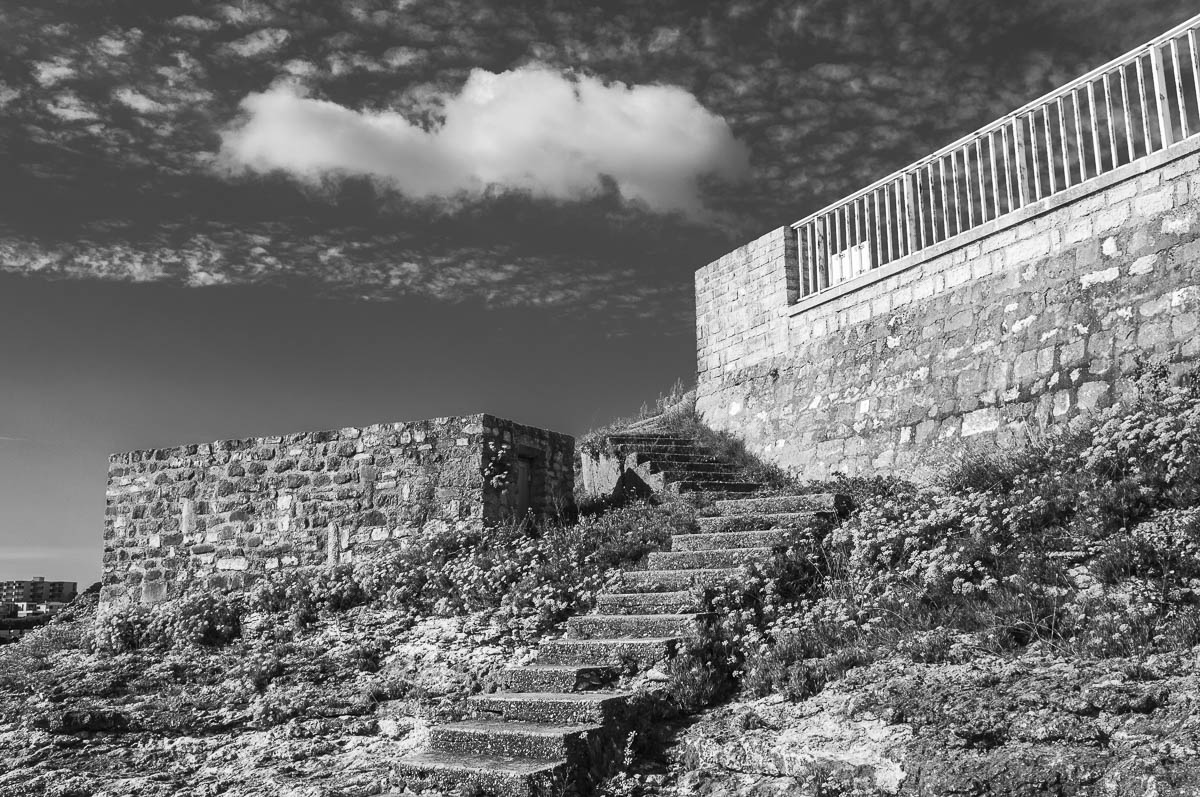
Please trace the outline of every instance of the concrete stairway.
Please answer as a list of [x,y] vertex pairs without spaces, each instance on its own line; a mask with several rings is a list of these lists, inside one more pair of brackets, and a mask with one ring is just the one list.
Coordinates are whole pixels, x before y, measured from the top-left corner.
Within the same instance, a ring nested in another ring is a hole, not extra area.
[[716,515],[698,518],[698,533],[673,535],[670,551],[651,553],[645,570],[629,570],[622,575],[620,590],[600,594],[595,613],[569,618],[565,637],[542,644],[536,665],[507,669],[502,692],[468,698],[475,718],[438,727],[431,732],[429,750],[400,760],[401,776],[445,789],[471,783],[487,794],[526,797],[588,793],[597,782],[619,768],[628,727],[627,714],[634,692],[618,687],[621,681],[673,655],[681,642],[694,635],[711,616],[700,613],[693,588],[735,574],[742,564],[764,558],[794,530],[841,509],[839,497],[824,494],[716,500]]
[[656,432],[630,432],[608,436],[608,442],[638,471],[643,472],[647,482],[668,492],[680,493],[701,491],[708,493],[737,494],[751,493],[760,488],[758,484],[741,480],[736,476],[736,468],[707,446],[691,437],[676,434]]

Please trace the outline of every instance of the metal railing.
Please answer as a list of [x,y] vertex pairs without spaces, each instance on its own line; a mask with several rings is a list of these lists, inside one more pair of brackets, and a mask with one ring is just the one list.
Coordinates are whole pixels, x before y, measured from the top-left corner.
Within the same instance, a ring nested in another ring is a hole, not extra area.
[[948,241],[977,227],[1138,160],[1200,132],[1200,51],[1198,43],[1199,15],[1125,55],[1032,102],[927,157],[793,224],[798,242],[801,298],[817,293],[859,275]]

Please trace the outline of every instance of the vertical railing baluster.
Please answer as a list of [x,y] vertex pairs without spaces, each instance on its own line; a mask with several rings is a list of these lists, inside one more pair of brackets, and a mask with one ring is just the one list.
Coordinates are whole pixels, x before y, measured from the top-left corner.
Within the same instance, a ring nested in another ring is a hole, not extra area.
[[1080,178],[1080,182],[1087,181],[1086,164],[1086,147],[1082,129],[1080,103],[1078,98],[1079,90],[1077,89],[1072,91],[1072,98],[1073,116],[1075,127],[1075,135],[1078,154]]
[[1122,103],[1124,123],[1127,138],[1126,144],[1130,163],[1135,159],[1135,149],[1133,136],[1130,105],[1128,87],[1129,76],[1126,70],[1126,65],[1121,66],[1121,81]]
[[883,212],[880,201],[880,195],[883,191],[883,187],[875,189],[875,259],[871,261],[871,267],[876,269],[883,265]]
[[[1065,123],[1065,115],[1062,97],[1057,99],[1058,123],[1060,138],[1060,148],[1063,160],[1064,187],[1070,187],[1071,183],[1071,174]],[[1052,179],[1051,184],[1051,193],[1055,192],[1054,183]]]
[[892,206],[893,196],[892,183],[883,185],[884,197],[885,221],[885,228],[887,235],[887,262],[892,262],[895,258],[895,251],[893,247],[893,231],[894,233]]
[[810,281],[811,261],[807,244],[806,227],[802,225],[793,229],[796,240],[798,256],[799,274],[799,293],[801,297],[809,295],[808,286]]
[[813,246],[812,223],[800,226],[797,231],[798,235],[798,247],[803,265],[801,269],[801,296],[807,296],[814,292],[815,286],[815,259],[813,255]]
[[939,175],[939,182],[941,198],[942,212],[942,222],[944,239],[952,236],[949,225],[949,199],[947,191],[947,185],[945,163],[945,158],[943,157],[938,159]]
[[[1043,108],[1043,125],[1046,138],[1045,152],[1048,171],[1048,176],[1049,194],[1054,194],[1057,189],[1057,177],[1055,165],[1056,157],[1055,155],[1050,120],[1050,109],[1048,105]],[[1061,121],[1061,112],[1059,117]]]
[[958,151],[962,152],[962,190],[966,191],[967,195],[967,224],[966,229],[971,229],[974,225],[974,198],[971,192],[971,144],[966,144]]
[[999,195],[999,182],[997,174],[997,162],[995,144],[995,133],[993,131],[988,133],[988,148],[990,159],[992,186],[993,209],[994,209],[993,219],[998,218],[1001,214],[1001,209]]
[[1169,102],[1163,58],[1162,47],[1155,45],[1150,48],[1150,53],[1155,102],[1161,144],[1164,148],[1174,143],[1174,135],[1169,106]]
[[1145,154],[1148,154],[1154,150],[1149,123],[1149,111],[1147,101],[1144,68],[1141,55],[1139,55],[1136,62],[1136,70],[1140,108],[1139,107],[1144,137],[1144,146]]
[[1027,158],[1027,148],[1025,140],[1025,130],[1018,115],[1013,121],[1014,151],[1016,167],[1018,195],[1021,207],[1028,206],[1030,199]]
[[915,252],[917,239],[916,232],[916,218],[913,187],[910,177],[912,173],[907,173],[902,176],[904,187],[904,208],[905,224],[907,235],[907,245],[906,254],[910,255]]
[[831,244],[830,233],[829,214],[824,214],[821,219],[822,223],[821,241],[824,251],[824,255],[820,263],[821,269],[819,273],[819,284],[818,289],[823,290],[829,286],[829,276],[831,268]]
[[[869,229],[867,225],[866,209],[867,211],[866,197],[862,196],[856,203],[858,219],[858,238],[856,248],[857,255],[859,260],[858,266],[855,270],[856,275],[865,271],[864,254],[869,251]],[[864,242],[868,243],[868,246],[863,246]]]
[[1105,116],[1109,142],[1109,147],[1111,164],[1111,168],[1116,169],[1119,160],[1113,115],[1113,106],[1109,73],[1105,73],[1103,77],[1103,85],[1105,101]]
[[1174,80],[1181,127],[1181,137],[1186,138],[1190,136],[1187,108],[1184,95],[1182,72],[1180,64],[1177,39],[1171,38],[1170,45]]
[[1037,138],[1035,123],[1036,112],[1032,112],[1028,118],[1030,138],[1030,149],[1032,158],[1033,172],[1033,179],[1036,199],[1040,200],[1043,195],[1041,183],[1041,178],[1039,153],[1041,148]]
[[1197,109],[1198,114],[1200,114],[1200,54],[1197,49],[1197,39],[1195,30],[1188,30],[1188,38],[1190,59],[1194,90],[1196,95]]
[[952,170],[953,200],[956,228],[956,235],[963,231],[961,212],[960,193],[958,170],[956,151],[950,154],[950,158]]
[[1099,176],[1103,172],[1103,168],[1098,124],[1097,119],[1096,105],[1094,95],[1094,84],[1089,82],[1085,87],[1087,93],[1090,125],[1092,135],[1093,157],[1095,168],[1095,176]]
[[1000,127],[1002,147],[1002,158],[1005,180],[1005,192],[1007,204],[1007,212],[1011,212],[1014,208],[1013,177],[1013,172],[1011,167],[1010,152],[1010,145],[1008,133],[1008,124],[1005,124]]
[[833,212],[833,228],[838,238],[835,242],[834,255],[838,260],[838,269],[834,270],[834,257],[829,258],[829,284],[839,284],[846,269],[846,237],[842,230],[842,225],[846,220],[846,206],[842,205]]
[[985,164],[982,151],[982,140],[977,138],[975,142],[975,157],[977,172],[980,206],[980,222],[981,224],[987,221],[987,194],[985,184]]
[[922,185],[921,176],[922,170],[918,168],[914,175],[916,182],[916,203],[918,218],[918,225],[919,234],[918,239],[920,248],[923,249],[927,247],[924,190]]
[[858,250],[859,236],[859,228],[857,208],[857,201],[853,201],[848,207],[850,229],[848,232],[848,240],[846,249],[844,253],[846,257],[847,278],[852,277],[857,271],[854,260]]

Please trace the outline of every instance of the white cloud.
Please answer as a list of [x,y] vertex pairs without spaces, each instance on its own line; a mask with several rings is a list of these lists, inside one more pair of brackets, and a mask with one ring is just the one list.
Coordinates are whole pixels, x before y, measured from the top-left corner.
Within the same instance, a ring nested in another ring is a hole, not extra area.
[[58,95],[53,102],[45,105],[46,110],[55,116],[65,121],[93,121],[99,119],[98,114],[91,107],[75,94],[67,92]]
[[265,173],[281,170],[309,183],[343,175],[367,175],[415,199],[480,195],[491,186],[557,199],[581,199],[600,191],[604,176],[611,179],[625,198],[645,202],[651,209],[703,215],[697,179],[706,174],[734,181],[748,173],[748,153],[721,118],[706,110],[690,92],[671,86],[607,84],[593,77],[574,78],[535,65],[497,74],[476,68],[458,94],[440,97],[444,123],[428,131],[394,111],[355,110],[327,101],[312,99],[293,86],[282,85],[246,97],[241,104],[244,116],[224,131],[220,160],[228,170]]
[[288,31],[278,28],[268,28],[256,31],[242,38],[224,45],[231,51],[242,58],[253,58],[275,52],[285,44],[290,37]]
[[191,15],[184,15],[173,18],[169,23],[173,26],[189,30],[205,32],[215,30],[220,27],[220,23],[214,20]]
[[131,109],[144,114],[160,113],[167,110],[166,106],[150,98],[131,88],[125,87],[114,92],[114,97],[120,102]]
[[64,80],[76,77],[77,73],[75,69],[67,58],[60,57],[45,61],[35,62],[32,66],[35,80],[43,87],[50,87]]

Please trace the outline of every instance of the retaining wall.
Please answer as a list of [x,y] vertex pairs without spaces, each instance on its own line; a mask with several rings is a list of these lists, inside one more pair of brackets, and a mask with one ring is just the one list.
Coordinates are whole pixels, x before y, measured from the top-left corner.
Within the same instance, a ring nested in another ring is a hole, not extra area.
[[961,237],[813,296],[797,299],[799,269],[793,230],[781,227],[696,272],[698,375],[698,408],[709,425],[742,436],[752,451],[804,478],[821,478],[832,472],[919,475],[931,449],[964,438],[1021,439],[1030,428],[1044,427],[1108,405],[1126,392],[1140,360],[1154,354],[1182,365],[1200,356],[1200,212],[1200,148],[1194,138],[1002,218]]

